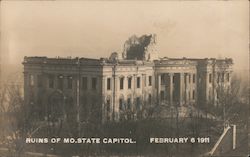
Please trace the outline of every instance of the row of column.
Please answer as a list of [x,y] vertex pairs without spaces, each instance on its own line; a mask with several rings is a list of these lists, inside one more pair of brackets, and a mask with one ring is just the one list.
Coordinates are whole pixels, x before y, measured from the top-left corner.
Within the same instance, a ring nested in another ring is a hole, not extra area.
[[[162,73],[158,75],[158,102],[161,103],[161,91],[164,91],[164,99],[167,100],[170,105],[173,105],[174,98],[179,100],[177,101],[181,106],[184,102],[188,102],[190,100],[190,96],[194,94],[195,93],[189,93],[196,89],[193,84],[193,88],[192,86],[193,80],[195,80],[197,79],[192,77],[196,77],[194,74],[190,73]],[[166,89],[162,90],[162,88],[163,84],[162,86],[161,80],[163,80],[165,81],[164,88]],[[164,75],[164,79],[160,78]],[[176,91],[174,93],[174,89],[178,91]]]

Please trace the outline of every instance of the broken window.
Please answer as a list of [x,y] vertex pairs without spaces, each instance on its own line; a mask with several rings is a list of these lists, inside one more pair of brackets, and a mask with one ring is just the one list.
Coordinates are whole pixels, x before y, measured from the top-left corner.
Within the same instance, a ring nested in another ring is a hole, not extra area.
[[152,76],[149,76],[148,79],[149,79],[148,86],[152,86]]
[[120,78],[120,89],[122,90],[124,86],[124,78],[122,78],[124,77]]
[[58,84],[57,88],[61,90],[63,89],[63,76],[61,75],[59,76],[58,77]]
[[81,121],[84,121],[86,117],[88,112],[88,107],[90,107],[86,104],[88,104],[88,97],[85,95],[84,94],[81,98],[81,109],[80,107],[81,113],[81,117],[80,115]]
[[132,77],[129,77],[128,80],[128,89],[131,89],[132,79]]
[[137,88],[140,88],[140,77],[137,77]]
[[131,107],[131,98],[128,98],[127,101],[127,107],[130,111]]
[[42,87],[43,85],[42,79],[42,75],[37,75],[37,85],[38,87]]
[[73,81],[71,80],[73,80],[72,76],[68,76],[67,81],[67,85],[68,89],[72,89]]
[[107,112],[110,112],[110,99],[108,99],[107,102]]
[[82,98],[82,102],[85,107],[87,104],[87,96],[83,96]]
[[108,98],[107,101],[106,105],[107,105],[106,109],[107,107],[107,118],[108,122],[111,118],[110,116],[111,108],[110,98]]
[[107,78],[107,90],[110,90],[111,88],[111,78]]
[[151,95],[152,94],[149,94],[148,97],[148,103],[151,104],[151,100],[152,102],[151,98],[152,100]]
[[161,91],[160,94],[160,99],[163,100],[164,100],[164,91]]
[[82,77],[82,88],[83,90],[87,90],[87,77]]
[[230,79],[230,75],[231,74],[227,73],[227,80],[229,83]]
[[212,81],[212,74],[209,74],[209,83],[213,82]]
[[176,76],[174,74],[173,78],[173,82],[172,83],[174,84],[176,80]]
[[49,78],[49,88],[54,88],[54,76],[50,75]]
[[140,99],[140,97],[137,97],[136,100],[136,109],[139,110],[140,110],[141,106],[140,102],[141,104]]
[[209,89],[209,94],[208,92],[209,95],[208,96],[209,100],[212,100],[212,91],[213,90]]
[[119,100],[119,110],[124,110],[123,103],[123,99],[121,97]]
[[195,98],[195,90],[193,90],[192,97],[193,101]]
[[97,78],[93,77],[92,80],[92,89],[95,90],[97,89]]
[[161,85],[164,85],[165,83],[165,77],[163,73],[161,76]]

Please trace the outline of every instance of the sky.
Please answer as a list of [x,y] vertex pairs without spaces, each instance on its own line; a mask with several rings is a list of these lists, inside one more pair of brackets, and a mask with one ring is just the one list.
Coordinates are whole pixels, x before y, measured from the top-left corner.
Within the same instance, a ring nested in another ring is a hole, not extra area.
[[1,51],[2,62],[6,65],[14,65],[20,67],[24,56],[43,56],[54,57],[58,56],[65,57],[69,56],[76,57],[84,57],[95,58],[108,57],[113,52],[122,52],[124,42],[132,35],[157,34],[157,48],[160,57],[181,57],[204,58],[233,58],[235,65],[235,69],[248,69],[249,55],[249,1],[1,1],[0,11]]

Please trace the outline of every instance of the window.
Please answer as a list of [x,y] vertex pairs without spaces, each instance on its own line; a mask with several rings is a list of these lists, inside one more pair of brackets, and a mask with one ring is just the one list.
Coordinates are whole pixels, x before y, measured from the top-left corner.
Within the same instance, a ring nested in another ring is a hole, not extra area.
[[124,77],[120,78],[120,89],[122,90],[124,87],[124,78],[122,78]]
[[86,106],[88,101],[87,100],[87,96],[83,96],[82,99],[83,106]]
[[82,96],[81,97],[81,106],[80,107],[82,108],[80,108],[82,115],[80,116],[81,120],[81,121],[85,120],[86,117],[88,112],[88,96],[84,95]]
[[195,90],[193,90],[192,97],[193,101],[195,98]]
[[140,88],[140,77],[137,77],[137,88]]
[[191,75],[188,75],[189,81],[187,82],[191,83]]
[[97,89],[97,78],[93,77],[95,78],[92,78],[92,89],[95,90]]
[[137,97],[136,100],[136,109],[139,110],[140,110],[140,105],[141,107],[140,101],[140,97]]
[[72,76],[68,76],[67,81],[67,85],[68,89],[72,89],[72,85],[73,83],[72,78],[73,80]]
[[109,113],[111,111],[110,106],[110,99],[107,99],[107,112]]
[[208,92],[209,96],[208,94],[209,100],[212,100],[212,92],[210,88],[209,90],[209,94]]
[[63,88],[63,76],[61,75],[59,76],[58,77],[58,87],[57,85],[58,89],[62,90]]
[[127,106],[130,111],[131,108],[131,98],[128,98],[127,101]]
[[148,79],[149,83],[148,81],[148,86],[152,86],[152,76],[150,76],[148,77],[149,81]]
[[41,75],[37,75],[37,85],[38,87],[42,87],[43,86],[42,77]]
[[87,90],[87,77],[82,77],[82,88],[83,90]]
[[212,74],[209,74],[209,83],[213,82],[212,81]]
[[132,77],[129,77],[128,80],[128,89],[131,89],[132,79]]
[[173,78],[173,82],[172,83],[174,84],[176,80],[176,76],[174,74]]
[[94,96],[92,96],[91,101],[91,105],[95,106],[97,102],[96,97]]
[[107,90],[110,90],[111,88],[111,78],[107,78]]
[[193,83],[197,82],[196,81],[196,77],[195,79],[196,75],[194,73],[193,75]]
[[107,120],[109,121],[111,117],[110,116],[111,109],[110,105],[111,107],[110,103],[110,99],[108,99],[107,102]]
[[161,76],[161,85],[164,85],[165,83],[165,78],[163,73]]
[[227,73],[227,80],[229,83],[230,79],[230,75],[231,74]]
[[164,91],[161,91],[160,94],[160,100],[164,100]]
[[123,110],[123,99],[121,97],[119,100],[119,110]]
[[49,76],[49,88],[54,88],[54,76]]
[[149,94],[148,97],[148,103],[151,104],[151,100],[152,102],[151,98],[152,100],[151,95],[152,94]]
[[31,74],[30,77],[30,86],[34,86],[34,75]]

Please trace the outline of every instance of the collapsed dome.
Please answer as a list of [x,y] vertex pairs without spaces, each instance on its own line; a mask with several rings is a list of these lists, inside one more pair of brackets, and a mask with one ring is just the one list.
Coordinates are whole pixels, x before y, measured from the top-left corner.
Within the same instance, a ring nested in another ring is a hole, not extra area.
[[123,54],[122,52],[123,59],[134,60],[134,59],[139,60],[153,60],[158,59],[158,54],[155,47],[156,41],[156,36],[155,34],[151,34],[149,35],[142,35],[141,37],[137,37],[136,35],[131,36],[125,43],[124,46]]

